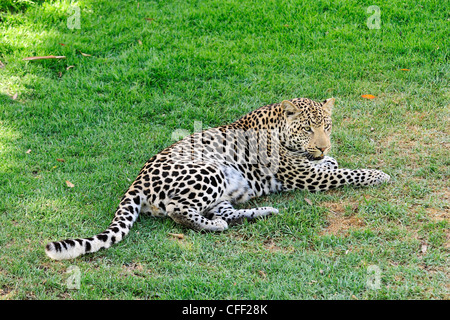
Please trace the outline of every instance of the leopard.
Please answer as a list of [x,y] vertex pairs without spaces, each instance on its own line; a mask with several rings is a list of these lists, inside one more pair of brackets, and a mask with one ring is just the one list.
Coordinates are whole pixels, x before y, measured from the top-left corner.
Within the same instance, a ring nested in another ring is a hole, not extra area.
[[295,190],[324,191],[347,185],[358,187],[378,185],[390,181],[390,176],[382,171],[374,169],[348,169],[339,167],[338,162],[328,155],[331,148],[332,114],[336,98],[330,98],[320,102],[306,98],[295,98],[257,108],[230,124],[197,131],[179,140],[152,157],[144,164],[137,177],[122,197],[109,226],[104,231],[89,238],[77,238],[50,242],[45,245],[46,255],[54,260],[73,259],[85,254],[109,248],[125,238],[140,214],[146,214],[155,217],[168,217],[183,228],[201,232],[222,232],[232,226],[279,214],[279,210],[272,207],[245,208],[242,204],[251,199],[271,194]]

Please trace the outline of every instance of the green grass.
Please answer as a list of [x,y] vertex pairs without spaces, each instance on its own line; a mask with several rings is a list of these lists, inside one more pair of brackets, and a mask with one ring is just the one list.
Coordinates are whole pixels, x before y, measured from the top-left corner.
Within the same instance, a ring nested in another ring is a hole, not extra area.
[[[443,1],[377,1],[381,11],[381,29],[368,29],[366,22],[371,1],[107,1],[80,0],[75,3],[80,9],[80,29],[68,29],[69,1],[28,1],[15,8],[8,0],[0,10],[0,111],[0,299],[420,299],[448,299],[449,199],[449,49],[448,30],[450,15]],[[378,168],[392,175],[392,183],[378,187],[357,189],[347,188],[322,193],[292,192],[255,199],[244,206],[269,205],[281,209],[282,215],[233,228],[221,234],[194,233],[169,220],[140,216],[128,238],[110,249],[71,261],[53,262],[45,256],[43,246],[50,240],[94,235],[109,225],[118,202],[147,159],[173,142],[170,135],[177,129],[194,130],[194,121],[201,121],[204,128],[227,124],[259,106],[301,96],[322,100],[336,97],[332,154],[344,168]],[[66,270],[73,265],[81,268],[81,289],[68,290]],[[371,264],[381,269],[381,284],[378,290],[367,285]],[[65,55],[65,60],[22,61],[26,56]],[[177,240],[168,233],[184,233],[185,239]],[[361,99],[363,93],[377,96],[372,100]],[[76,185],[68,189],[66,180]]]

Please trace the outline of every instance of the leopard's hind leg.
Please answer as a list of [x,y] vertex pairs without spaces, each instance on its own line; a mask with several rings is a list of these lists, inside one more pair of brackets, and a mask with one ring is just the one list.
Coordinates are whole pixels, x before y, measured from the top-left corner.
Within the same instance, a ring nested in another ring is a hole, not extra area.
[[220,201],[216,206],[209,210],[207,216],[213,219],[222,219],[228,223],[228,225],[234,225],[242,223],[244,219],[251,220],[261,217],[264,217],[280,213],[277,209],[270,207],[262,207],[247,209],[235,209],[229,201]]
[[219,218],[211,220],[200,214],[198,210],[180,197],[173,197],[169,203],[166,208],[169,217],[170,217],[176,222],[194,230],[199,231],[222,231],[227,230],[228,226],[227,222]]

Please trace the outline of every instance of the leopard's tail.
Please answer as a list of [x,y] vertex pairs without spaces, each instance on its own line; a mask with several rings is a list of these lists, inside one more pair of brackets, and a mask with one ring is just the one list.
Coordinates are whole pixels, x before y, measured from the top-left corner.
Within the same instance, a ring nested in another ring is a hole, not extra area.
[[115,213],[114,219],[108,228],[104,231],[90,238],[70,239],[54,242],[50,242],[46,245],[45,250],[46,254],[52,259],[57,260],[72,259],[87,253],[92,253],[104,248],[108,248],[114,244],[122,240],[129,232],[133,224],[136,220],[139,214],[144,197],[140,190],[132,186],[123,197],[118,208]]

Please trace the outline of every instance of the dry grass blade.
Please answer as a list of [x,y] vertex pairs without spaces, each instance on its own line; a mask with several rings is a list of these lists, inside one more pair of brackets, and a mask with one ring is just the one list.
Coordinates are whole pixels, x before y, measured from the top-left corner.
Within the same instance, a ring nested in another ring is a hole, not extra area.
[[56,56],[50,55],[52,56],[41,56],[29,57],[23,58],[23,61],[31,61],[35,60],[52,59],[64,59],[67,57],[65,56]]
[[67,186],[71,188],[75,187],[76,186],[69,181],[65,181]]
[[169,235],[179,239],[184,239],[184,234],[181,234],[169,233]]
[[422,254],[425,254],[427,252],[428,246],[427,244],[423,243],[421,246],[421,250]]

